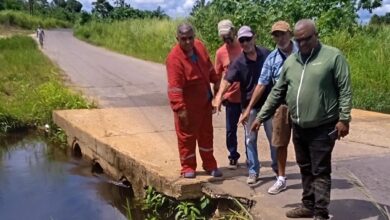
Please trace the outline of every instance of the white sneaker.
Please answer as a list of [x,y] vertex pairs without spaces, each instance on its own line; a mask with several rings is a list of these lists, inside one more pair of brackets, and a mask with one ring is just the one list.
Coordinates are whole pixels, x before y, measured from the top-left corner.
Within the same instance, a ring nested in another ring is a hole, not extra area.
[[286,181],[283,181],[279,179],[277,179],[277,180],[274,184],[274,185],[269,188],[268,191],[269,194],[273,194],[274,195],[279,193],[287,188]]
[[258,179],[258,175],[256,174],[249,174],[248,178],[247,179],[247,184],[255,184],[256,183]]

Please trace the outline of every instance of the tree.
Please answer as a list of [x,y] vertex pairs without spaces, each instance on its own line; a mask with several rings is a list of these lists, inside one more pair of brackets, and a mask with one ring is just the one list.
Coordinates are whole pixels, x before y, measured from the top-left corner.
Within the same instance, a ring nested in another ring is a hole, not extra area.
[[118,7],[122,7],[120,8],[126,7],[126,5],[125,0],[115,0],[114,3],[115,6]]
[[190,13],[190,16],[193,16],[196,12],[197,11],[203,8],[204,6],[205,8],[206,3],[205,5],[205,0],[196,0],[194,4]]
[[79,13],[81,10],[83,5],[78,1],[76,0],[67,0],[66,3],[66,9],[71,12],[74,12]]
[[202,38],[207,44],[210,50],[214,50],[220,45],[216,29],[216,24],[223,19],[231,19],[236,26],[249,25],[253,28],[259,37],[259,42],[264,45],[273,47],[274,43],[269,35],[269,31],[273,22],[280,20],[285,20],[293,25],[299,20],[303,18],[307,18],[315,20],[321,35],[328,35],[337,30],[344,29],[351,32],[357,27],[357,10],[362,9],[371,10],[381,5],[382,0],[213,0],[206,3],[202,0],[197,0],[191,12],[191,21],[202,34]]
[[92,2],[92,4],[94,7],[95,8],[91,11],[94,13],[99,17],[101,18],[105,18],[109,17],[109,13],[114,9],[108,1],[104,0],[97,0],[96,2]]
[[379,16],[375,14],[372,16],[369,23],[372,25],[373,25],[390,24],[390,12],[388,13],[387,13],[383,16]]
[[370,14],[371,13],[373,9],[377,8],[382,6],[382,0],[358,0],[356,10],[363,9],[369,10]]
[[67,7],[65,6],[67,5],[65,0],[53,0],[53,2],[55,5],[56,6],[63,8]]
[[22,10],[24,8],[24,4],[23,0],[0,0],[0,10]]

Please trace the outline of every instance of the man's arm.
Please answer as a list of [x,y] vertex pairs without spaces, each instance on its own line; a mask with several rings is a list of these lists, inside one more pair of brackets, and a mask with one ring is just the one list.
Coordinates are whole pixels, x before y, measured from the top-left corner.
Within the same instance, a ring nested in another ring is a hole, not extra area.
[[263,65],[259,79],[254,91],[251,97],[251,99],[247,107],[243,113],[241,115],[239,119],[238,124],[245,124],[250,113],[250,111],[262,96],[268,84],[271,83],[272,69],[272,63],[271,58],[272,57],[268,56]]
[[225,74],[226,71],[224,71],[223,64],[220,57],[221,55],[217,50],[215,58],[215,69],[216,73],[219,77],[220,80],[219,81],[218,86],[214,86],[214,92],[215,96],[216,96],[219,90],[221,83],[221,82],[224,78]]
[[254,130],[258,130],[260,126],[260,124],[270,118],[274,114],[276,110],[279,106],[285,99],[287,91],[288,86],[286,78],[287,69],[286,69],[284,65],[279,79],[273,88],[266,101],[257,115],[256,119],[252,125],[251,129]]
[[213,106],[219,111],[221,110],[222,100],[222,98],[225,93],[231,85],[231,83],[225,79],[222,79],[221,82],[218,92],[213,101]]
[[176,58],[172,57],[168,57],[167,60],[166,64],[168,83],[168,96],[172,110],[176,112],[187,109],[184,102],[183,91],[185,81],[184,74],[184,69],[176,59]]
[[348,64],[344,56],[338,55],[335,61],[335,78],[337,83],[337,87],[339,96],[338,98],[339,108],[339,121],[336,125],[338,132],[338,138],[348,135],[349,131],[349,123],[351,119],[352,100],[351,83],[349,68]]

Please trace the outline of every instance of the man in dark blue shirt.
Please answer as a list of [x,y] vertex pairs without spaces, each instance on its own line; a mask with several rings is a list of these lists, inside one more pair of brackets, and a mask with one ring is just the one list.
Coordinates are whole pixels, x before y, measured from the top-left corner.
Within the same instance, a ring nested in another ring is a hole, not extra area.
[[[238,40],[243,51],[230,65],[224,79],[221,81],[221,85],[213,103],[216,108],[220,110],[223,95],[233,82],[240,82],[241,100],[241,107],[243,112],[248,105],[255,87],[259,78],[263,64],[270,52],[268,49],[261,47],[255,45],[255,35],[249,26],[242,26],[238,32]],[[251,131],[250,126],[254,120],[257,113],[266,100],[266,95],[256,103],[251,111],[248,121],[244,126],[245,132],[245,144],[247,152],[247,155],[249,174],[247,181],[248,184],[253,184],[257,182],[259,174],[260,166],[257,149],[257,138],[258,132]],[[265,129],[269,143],[271,143],[272,127],[271,121],[268,123],[264,123]],[[275,172],[277,167],[276,156],[276,152],[270,145],[272,161],[272,166]],[[271,92],[272,84],[267,89],[267,93]]]

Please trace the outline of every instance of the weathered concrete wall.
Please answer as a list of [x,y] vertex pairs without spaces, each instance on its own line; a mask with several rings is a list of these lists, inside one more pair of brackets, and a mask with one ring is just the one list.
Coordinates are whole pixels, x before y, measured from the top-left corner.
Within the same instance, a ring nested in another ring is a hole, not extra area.
[[[132,111],[137,111],[136,109],[128,110],[122,109],[96,110],[86,110],[56,111],[53,115],[54,122],[67,133],[69,145],[73,147],[78,144],[83,155],[99,163],[106,173],[118,180],[125,176],[132,184],[133,189],[135,193],[141,195],[145,186],[151,185],[158,191],[175,198],[179,199],[200,198],[203,194],[201,188],[207,177],[191,180],[180,178],[178,169],[179,165],[177,149],[166,141],[166,136],[171,136],[174,131],[157,131],[139,132],[145,128],[138,123],[143,120],[139,118],[131,122],[125,120],[115,122],[115,126],[112,125],[111,117],[123,115],[131,115]],[[124,129],[127,126],[139,127],[133,131]],[[104,111],[104,116],[100,117],[103,113]]]

